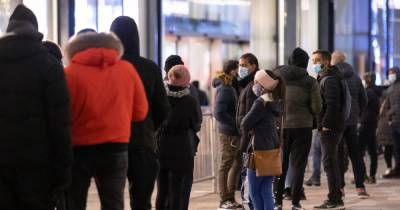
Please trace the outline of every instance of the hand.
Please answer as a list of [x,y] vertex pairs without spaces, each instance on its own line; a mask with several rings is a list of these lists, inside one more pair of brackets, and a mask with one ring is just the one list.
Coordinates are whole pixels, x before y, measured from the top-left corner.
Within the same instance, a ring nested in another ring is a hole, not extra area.
[[322,131],[331,131],[331,129],[324,127],[323,126]]

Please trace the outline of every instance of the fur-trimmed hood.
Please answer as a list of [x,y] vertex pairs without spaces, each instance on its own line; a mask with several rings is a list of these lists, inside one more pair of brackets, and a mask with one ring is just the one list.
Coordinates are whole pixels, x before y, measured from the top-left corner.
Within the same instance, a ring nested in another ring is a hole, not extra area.
[[125,51],[121,42],[115,34],[111,33],[101,33],[89,32],[77,36],[71,39],[65,49],[66,56],[69,62],[73,61],[76,54],[86,51],[91,51],[89,56],[91,56],[98,60],[100,58],[104,58],[108,53],[101,52],[105,50],[108,51],[112,50],[116,52],[117,56],[116,55],[115,60],[119,60]]

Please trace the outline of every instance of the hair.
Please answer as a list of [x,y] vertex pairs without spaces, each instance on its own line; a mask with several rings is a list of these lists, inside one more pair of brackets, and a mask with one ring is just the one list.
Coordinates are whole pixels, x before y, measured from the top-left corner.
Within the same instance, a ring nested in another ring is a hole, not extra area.
[[366,83],[367,87],[371,87],[371,86],[375,85],[376,77],[375,73],[373,72],[367,72],[363,75],[365,76],[363,77]]
[[345,53],[340,51],[334,51],[331,56],[332,56],[332,62],[335,66],[338,63],[342,63],[346,62],[347,57]]
[[199,84],[200,84],[198,80],[194,80],[193,82],[192,80],[192,85],[198,89],[199,89]]
[[259,64],[257,59],[255,55],[251,53],[245,53],[247,54],[243,54],[240,58],[241,59],[245,59],[250,63],[248,64],[254,65],[255,63],[256,67],[256,70],[260,69],[259,68]]
[[224,62],[223,68],[223,72],[226,74],[230,74],[230,72],[237,69],[239,64],[240,63],[236,60],[228,60]]
[[329,61],[330,64],[332,57],[331,58],[331,53],[329,51],[325,50],[317,50],[312,53],[313,55],[316,54],[320,54],[323,59]]

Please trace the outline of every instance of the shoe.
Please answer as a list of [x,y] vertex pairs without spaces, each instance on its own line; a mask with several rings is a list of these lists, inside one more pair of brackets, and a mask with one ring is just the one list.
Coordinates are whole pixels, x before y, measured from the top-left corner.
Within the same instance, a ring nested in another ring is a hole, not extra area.
[[243,210],[244,209],[243,205],[242,205],[235,201],[231,201],[232,205],[235,206],[236,210]]
[[387,179],[395,179],[400,178],[400,172],[399,174],[398,170],[394,170],[394,169],[392,170],[388,173],[382,176],[382,178]]
[[387,169],[384,174],[385,175],[390,173],[392,169],[393,168],[387,168]]
[[235,210],[237,209],[231,201],[224,201],[226,202],[221,202],[219,206],[218,210]]
[[292,188],[285,188],[284,191],[284,195],[283,196],[285,200],[292,200],[291,189]]
[[376,178],[372,176],[370,178],[369,176],[366,182],[368,184],[376,184]]
[[343,210],[345,209],[343,201],[335,202],[334,202],[327,200],[328,201],[324,201],[324,203],[318,206],[314,206],[314,209],[322,209],[339,210]]
[[305,208],[304,208],[299,204],[295,204],[297,205],[292,205],[292,206],[291,210],[305,210]]
[[365,188],[357,188],[357,193],[361,200],[362,199],[366,199],[370,197],[370,195],[366,192]]
[[282,210],[282,205],[275,205],[274,208],[274,210]]
[[316,186],[320,186],[321,185],[320,180],[312,177],[310,177],[305,183],[306,186],[314,186],[312,185]]

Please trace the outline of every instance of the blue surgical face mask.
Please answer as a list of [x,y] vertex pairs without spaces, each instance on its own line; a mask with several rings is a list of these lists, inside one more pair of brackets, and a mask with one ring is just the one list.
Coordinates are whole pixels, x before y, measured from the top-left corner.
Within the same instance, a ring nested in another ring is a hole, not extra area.
[[240,68],[239,66],[239,73],[238,71],[239,78],[243,79],[244,78],[249,75],[249,69],[245,67],[241,66]]
[[265,90],[260,84],[254,84],[252,88],[254,94],[258,97],[262,95],[263,95],[263,94]]
[[388,80],[389,80],[391,84],[392,82],[392,84],[396,82],[397,78],[396,74],[389,74],[388,76]]
[[321,64],[314,64],[314,67],[313,68],[315,73],[319,74],[322,70]]

